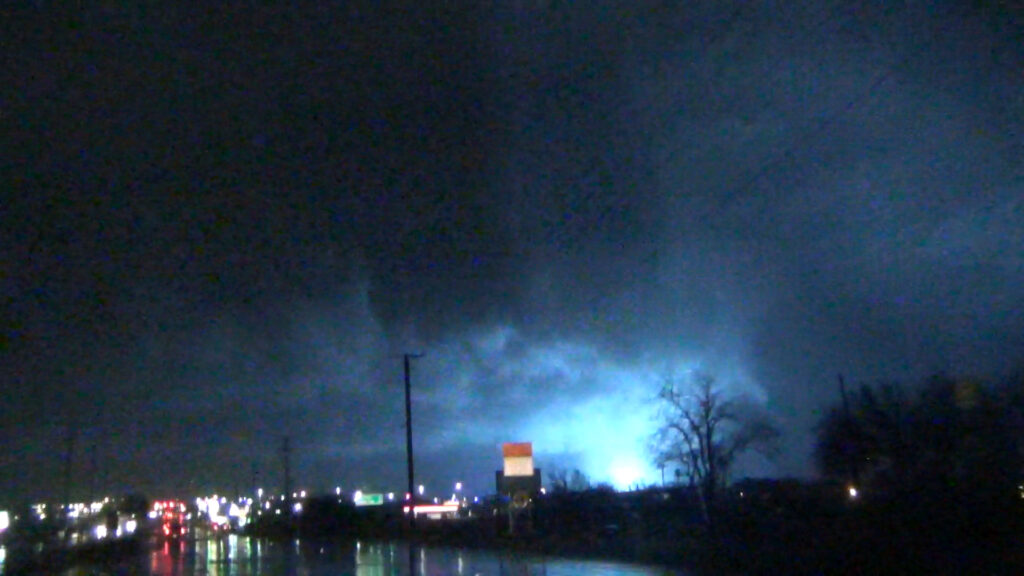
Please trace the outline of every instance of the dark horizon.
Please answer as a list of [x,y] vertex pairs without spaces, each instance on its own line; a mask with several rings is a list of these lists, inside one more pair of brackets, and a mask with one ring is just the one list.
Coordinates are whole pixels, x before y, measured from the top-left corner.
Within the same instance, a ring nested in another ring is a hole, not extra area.
[[197,12],[179,3],[130,3],[76,9],[37,1],[11,10],[0,26],[7,47],[0,103],[3,242],[0,437],[0,499],[60,500],[67,423],[77,428],[74,500],[88,494],[92,446],[96,446],[97,492],[137,490],[152,496],[248,488],[254,461],[268,490],[279,482],[280,439],[292,437],[295,485],[312,490],[359,484],[402,490],[405,472],[402,353],[424,353],[412,366],[417,469],[427,486],[459,481],[492,489],[502,441],[533,441],[539,468],[581,469],[596,483],[659,482],[648,447],[654,399],[661,379],[701,369],[773,414],[782,431],[783,451],[776,460],[746,459],[736,475],[812,477],[813,426],[838,398],[837,373],[851,385],[889,379],[913,384],[935,373],[996,381],[1024,368],[1024,59],[1021,10],[998,2],[927,2],[890,9],[869,3],[805,2],[783,6],[705,1],[674,8],[653,2],[436,4],[409,2],[332,4],[302,0],[278,9],[231,3]]

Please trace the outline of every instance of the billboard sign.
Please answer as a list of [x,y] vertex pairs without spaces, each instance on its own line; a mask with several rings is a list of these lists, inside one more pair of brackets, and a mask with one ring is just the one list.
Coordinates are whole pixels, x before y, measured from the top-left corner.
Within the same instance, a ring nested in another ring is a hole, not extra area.
[[528,442],[503,443],[502,449],[504,464],[504,475],[510,477],[529,477],[534,475],[534,467],[532,453],[532,443]]

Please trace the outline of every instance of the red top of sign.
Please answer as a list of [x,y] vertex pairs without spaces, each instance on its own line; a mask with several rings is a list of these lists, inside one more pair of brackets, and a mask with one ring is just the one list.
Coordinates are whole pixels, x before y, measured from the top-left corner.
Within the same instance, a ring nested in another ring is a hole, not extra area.
[[503,457],[507,458],[512,457],[532,457],[532,442],[515,442],[513,443],[504,443],[502,446]]

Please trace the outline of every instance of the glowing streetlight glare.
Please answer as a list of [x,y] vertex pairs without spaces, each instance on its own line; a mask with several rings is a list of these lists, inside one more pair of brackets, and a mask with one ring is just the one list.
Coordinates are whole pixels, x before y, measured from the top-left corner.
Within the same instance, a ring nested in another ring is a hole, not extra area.
[[456,482],[455,486],[455,490],[459,492],[462,488],[462,482]]
[[422,484],[418,486],[418,492],[421,496],[424,494],[425,488]]
[[849,498],[853,499],[857,498],[858,494],[858,489],[857,491],[856,487],[850,486],[848,490]]

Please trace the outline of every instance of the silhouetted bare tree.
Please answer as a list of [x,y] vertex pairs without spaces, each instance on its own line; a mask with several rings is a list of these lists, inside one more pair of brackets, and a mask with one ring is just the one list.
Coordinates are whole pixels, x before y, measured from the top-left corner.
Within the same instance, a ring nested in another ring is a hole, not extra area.
[[660,465],[672,462],[678,463],[692,485],[698,489],[705,520],[712,525],[715,497],[728,481],[730,471],[738,456],[746,451],[756,451],[770,457],[776,451],[780,432],[767,416],[755,408],[754,404],[735,397],[726,397],[710,375],[697,373],[688,381],[670,378],[666,380],[659,393],[661,424],[654,438],[655,461]]
[[553,469],[549,469],[548,475],[550,488],[553,493],[563,493],[568,491],[568,470],[561,468],[555,468]]
[[556,468],[549,473],[549,481],[553,493],[578,492],[587,491],[590,487],[590,482],[586,475],[578,469],[573,469],[571,473],[566,469]]
[[1019,380],[1000,386],[985,386],[970,380],[933,377],[919,387],[917,394],[907,394],[897,385],[864,386],[852,396],[849,409],[834,408],[819,422],[816,455],[819,468],[825,476],[858,481],[875,492],[897,497],[932,494],[946,498],[953,495],[975,499],[985,493],[1009,495],[1022,472],[1019,397],[1022,387]]
[[905,454],[909,448],[910,405],[902,388],[892,383],[886,383],[874,388],[865,386],[855,393],[849,405],[843,408],[833,407],[818,424],[818,441],[815,453],[819,468],[825,475],[859,484],[863,478],[880,474],[901,478],[907,474]]

